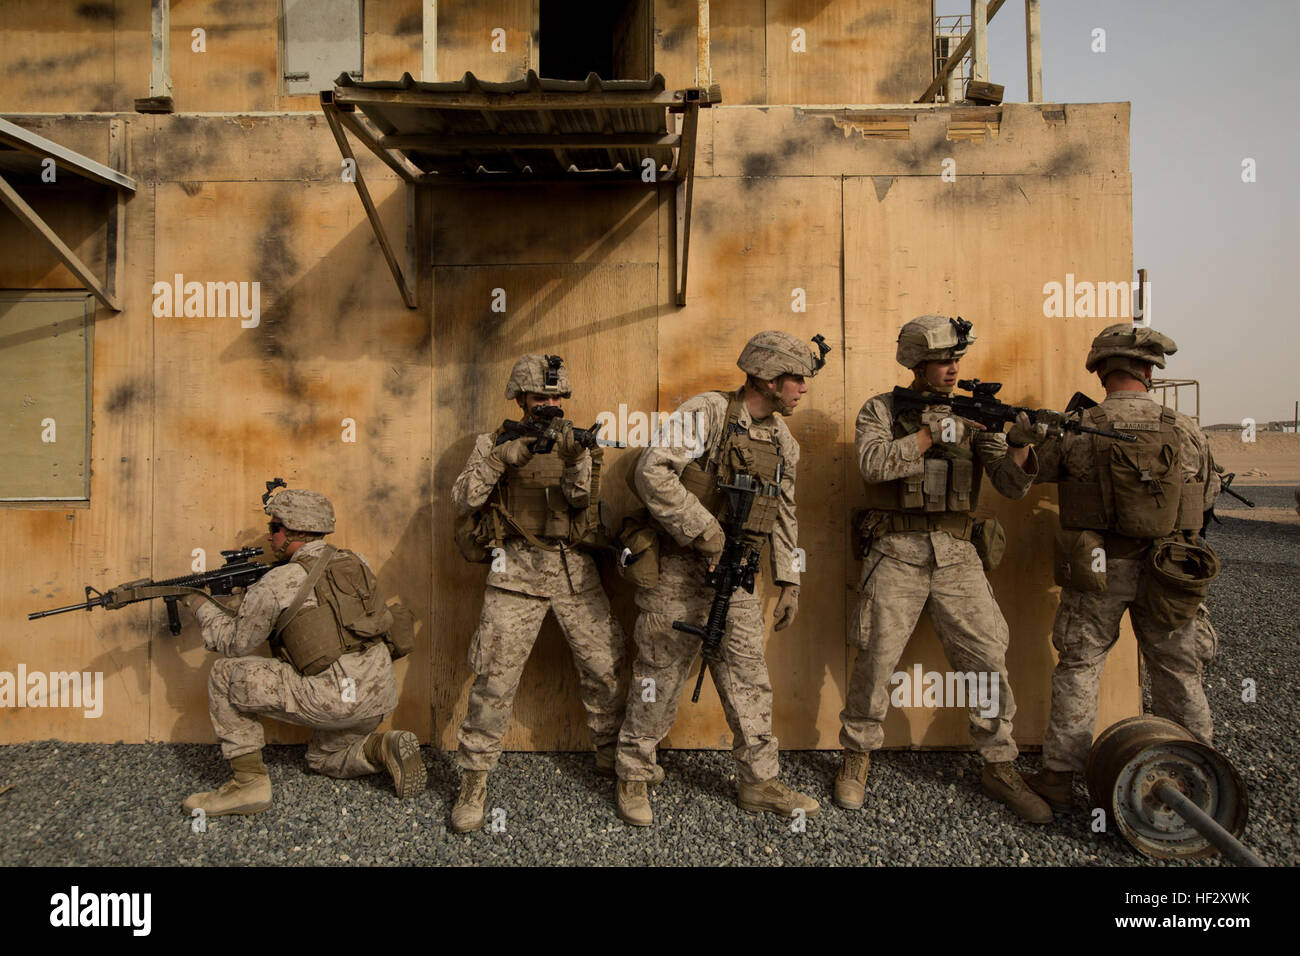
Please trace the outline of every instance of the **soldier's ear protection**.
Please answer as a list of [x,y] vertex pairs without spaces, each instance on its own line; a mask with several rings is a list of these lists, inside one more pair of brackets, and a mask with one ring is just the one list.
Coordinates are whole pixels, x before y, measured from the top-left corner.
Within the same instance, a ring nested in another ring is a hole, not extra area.
[[558,387],[558,376],[563,364],[563,358],[557,355],[546,355],[545,360],[548,366],[544,371],[544,387]]

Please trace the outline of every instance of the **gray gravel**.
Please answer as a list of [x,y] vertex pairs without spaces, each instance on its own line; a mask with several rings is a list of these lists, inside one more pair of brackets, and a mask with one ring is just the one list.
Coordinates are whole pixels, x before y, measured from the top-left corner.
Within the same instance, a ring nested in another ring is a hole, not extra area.
[[[668,780],[651,794],[657,822],[649,831],[624,826],[613,813],[613,782],[595,775],[590,754],[506,754],[490,780],[489,807],[504,810],[504,831],[456,835],[445,827],[458,778],[451,754],[424,750],[431,788],[417,799],[397,801],[386,776],[340,781],[305,772],[301,746],[269,747],[265,755],[275,790],[275,804],[267,814],[211,819],[206,832],[196,834],[178,804],[190,791],[214,786],[227,776],[215,745],[92,745],[49,741],[0,747],[0,786],[15,785],[0,797],[0,865],[496,864],[567,865],[733,864],[750,865],[1148,865],[1115,834],[1092,834],[1083,809],[1044,828],[1023,824],[977,791],[980,763],[972,753],[887,751],[873,758],[866,808],[853,814],[831,805],[828,790],[839,760],[835,752],[788,752],[782,755],[784,780],[821,800],[824,809],[800,832],[773,815],[752,816],[737,808],[731,756],[716,752],[672,752],[661,755]],[[1300,747],[1297,743],[1300,642],[1294,610],[1300,587],[1300,526],[1235,519],[1226,503],[1223,522],[1210,535],[1226,566],[1208,602],[1220,635],[1220,655],[1207,680],[1219,748],[1235,763],[1250,792],[1251,817],[1243,840],[1271,864],[1299,865]],[[1291,488],[1254,487],[1245,492],[1276,508],[1291,500]],[[1257,681],[1257,702],[1241,702],[1243,677]],[[1023,772],[1037,768],[1036,754],[1020,758]]]

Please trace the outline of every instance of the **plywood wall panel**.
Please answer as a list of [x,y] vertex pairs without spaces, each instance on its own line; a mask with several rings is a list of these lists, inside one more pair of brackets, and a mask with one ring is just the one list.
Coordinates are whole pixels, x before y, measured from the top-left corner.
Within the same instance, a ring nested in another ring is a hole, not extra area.
[[[764,0],[735,0],[727,3],[713,3],[710,7],[710,59],[713,82],[721,87],[724,101],[729,104],[762,104],[767,102],[766,91]],[[697,78],[698,56],[697,32],[698,18],[698,0],[656,0],[654,12],[654,69],[664,76],[669,90],[708,84],[708,78]]]
[[[127,206],[126,229],[127,282],[122,291],[124,311],[114,314],[100,307],[95,315],[92,408],[93,427],[90,504],[0,506],[0,625],[6,636],[0,655],[0,669],[13,674],[21,663],[29,672],[87,672],[101,675],[103,691],[99,717],[86,717],[84,708],[0,709],[0,738],[7,742],[54,738],[73,741],[143,740],[147,732],[151,623],[151,609],[137,605],[118,611],[77,612],[29,623],[27,612],[83,602],[85,584],[102,588],[151,574],[150,530],[153,390],[148,368],[153,358],[149,298],[154,243],[152,191],[140,190]],[[0,285],[16,289],[46,284],[51,276],[47,261],[26,259],[32,236],[10,217],[0,231]],[[108,141],[106,118],[62,118],[48,134],[57,141]],[[49,213],[62,233],[90,235],[96,231],[96,209],[66,202]],[[140,123],[129,120],[127,137],[137,135]]]
[[418,79],[423,79],[421,73],[423,54],[423,0],[365,0],[364,10],[363,73],[366,80],[398,79],[406,71]]
[[[765,329],[783,329],[806,339],[820,332],[834,348],[825,369],[809,383],[809,391],[787,424],[802,447],[796,486],[801,547],[808,553],[797,621],[779,634],[769,632],[767,658],[774,688],[774,729],[783,746],[793,748],[824,746],[834,739],[843,689],[843,626],[845,602],[841,504],[843,498],[840,437],[843,402],[840,289],[840,191],[838,178],[792,179],[775,177],[747,179],[703,178],[696,185],[687,306],[664,309],[659,338],[659,408],[670,412],[695,393],[713,389],[734,389],[745,381],[735,362],[748,338]],[[730,734],[712,685],[696,706],[683,705],[666,745],[676,747],[730,747]],[[765,563],[762,582],[765,614],[769,624],[777,593]],[[793,312],[795,288],[803,290],[807,311]]]
[[[651,412],[654,406],[656,334],[656,266],[652,263],[591,263],[435,267],[434,319],[435,436],[434,519],[434,578],[438,582],[432,632],[433,740],[453,749],[473,678],[466,661],[467,647],[478,622],[487,567],[465,563],[452,540],[451,487],[468,459],[475,436],[519,415],[518,405],[503,398],[505,383],[517,357],[531,352],[563,355],[575,393],[564,403],[567,416],[587,427],[602,410],[618,414],[620,402],[633,411]],[[553,618],[549,616],[521,681],[505,748],[583,750],[592,746],[578,699],[576,671]],[[635,450],[606,450],[602,493],[621,515],[633,504],[624,480]],[[608,577],[613,603],[629,635],[634,617],[630,591]],[[496,288],[504,291],[506,312],[491,310]],[[529,204],[535,214],[542,213],[535,200]],[[558,204],[543,201],[542,208],[559,208]]]
[[[458,80],[467,72],[472,72],[479,80],[506,81],[522,78],[528,70],[539,68],[532,54],[532,0],[443,0],[438,5],[438,80]],[[493,30],[504,30],[504,50],[493,50]]]
[[[218,549],[263,542],[266,520],[258,501],[265,481],[274,476],[325,493],[335,502],[339,523],[330,543],[357,550],[369,560],[386,592],[412,606],[427,635],[430,532],[427,477],[430,463],[428,325],[392,294],[391,281],[351,186],[341,183],[306,189],[299,183],[210,183],[160,185],[158,274],[191,280],[260,281],[262,313],[258,327],[245,329],[238,318],[158,319],[158,361],[154,372],[159,390],[157,480],[168,492],[156,501],[156,554],[186,556],[197,546],[214,556]],[[156,653],[151,734],[162,739],[211,740],[204,707],[206,673],[211,661],[191,626],[169,651]],[[427,736],[428,652],[423,649],[398,666],[401,701],[393,723]],[[404,207],[403,193],[382,190],[375,195],[382,208]],[[345,418],[355,422],[356,443],[344,442]],[[277,728],[277,739],[301,739],[301,733]]]
[[[893,360],[898,327],[915,315],[930,312],[961,315],[973,322],[978,340],[961,364],[963,376],[1003,382],[1006,400],[1035,407],[1062,407],[1074,390],[1098,391],[1082,364],[1090,339],[1110,321],[1044,319],[1042,285],[1072,272],[1121,278],[1130,273],[1130,185],[1127,175],[1067,178],[987,177],[940,185],[926,178],[899,178],[882,194],[874,177],[847,177],[844,188],[847,390],[846,443],[853,440],[853,419],[864,400],[910,378]],[[1018,707],[1014,733],[1021,744],[1040,745],[1048,713],[1052,659],[1050,632],[1056,603],[1050,570],[1051,539],[1055,528],[1055,490],[1035,485],[1026,500],[1010,503],[986,487],[980,511],[997,515],[1008,530],[1007,560],[990,578],[1012,633],[1007,665]],[[966,715],[958,710],[892,709],[886,728],[888,746],[965,743]],[[1137,711],[1136,660],[1131,634],[1107,662],[1100,726]],[[930,625],[924,622],[899,663],[903,672],[919,661],[927,670],[948,670]],[[862,505],[862,482],[850,481],[849,508]],[[1087,217],[1078,218],[1077,196],[1089,196]]]

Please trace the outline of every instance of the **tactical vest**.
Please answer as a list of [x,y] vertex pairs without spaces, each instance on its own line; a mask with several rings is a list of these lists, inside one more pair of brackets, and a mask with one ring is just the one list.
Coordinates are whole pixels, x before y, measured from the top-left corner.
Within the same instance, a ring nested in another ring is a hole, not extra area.
[[[385,636],[393,626],[393,617],[386,605],[375,575],[352,551],[329,549],[317,555],[296,554],[291,562],[301,566],[309,574],[294,599],[275,622],[271,638],[272,651],[307,677],[325,670],[342,655],[362,650],[370,643]],[[302,608],[302,604],[313,591],[318,603],[315,607]]]
[[[727,503],[726,494],[717,490],[720,483],[731,484],[737,474],[748,474],[757,478],[762,485],[772,484],[779,487],[784,465],[779,442],[775,435],[769,440],[754,438],[740,421],[743,399],[743,389],[731,394],[723,393],[729,400],[721,438],[715,447],[702,463],[700,459],[693,460],[686,465],[679,477],[683,485],[720,522],[724,520]],[[780,494],[771,495],[760,492],[755,496],[745,527],[746,533],[764,536],[769,535],[775,526],[780,507]]]
[[1198,531],[1203,521],[1204,483],[1185,480],[1180,454],[1181,442],[1175,429],[1176,415],[1171,409],[1162,409],[1158,421],[1112,422],[1100,405],[1082,412],[1084,425],[1136,435],[1139,440],[1133,444],[1091,434],[1095,473],[1093,481],[1067,480],[1059,483],[1060,521],[1064,529],[1109,531],[1127,538],[1154,539],[1167,536],[1176,531]]
[[[600,470],[603,456],[599,447],[591,450],[591,488],[588,507],[572,508],[560,487],[566,463],[556,453],[536,454],[522,467],[508,466],[489,497],[488,505],[499,519],[499,526],[492,536],[498,540],[521,537],[535,545],[544,546],[543,539],[557,540],[576,546],[598,523]],[[500,432],[493,434],[494,444]]]
[[[973,433],[968,430],[960,445],[953,447],[936,443],[924,453],[922,473],[883,482],[865,484],[867,510],[890,513],[888,531],[909,531],[946,530],[958,537],[969,540],[972,526],[969,515],[976,508],[983,472],[974,459]],[[901,414],[895,413],[892,424],[892,436],[896,440],[920,431],[920,409]]]

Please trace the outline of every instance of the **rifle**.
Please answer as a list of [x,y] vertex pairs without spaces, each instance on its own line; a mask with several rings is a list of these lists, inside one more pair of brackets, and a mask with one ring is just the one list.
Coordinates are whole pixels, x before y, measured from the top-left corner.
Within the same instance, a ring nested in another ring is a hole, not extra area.
[[892,392],[896,411],[920,409],[930,406],[949,406],[955,414],[983,425],[990,432],[1001,433],[1005,424],[1014,422],[1020,412],[1025,412],[1033,424],[1047,424],[1050,434],[1059,435],[1065,431],[1098,435],[1112,439],[1133,442],[1138,441],[1136,436],[1083,425],[1080,421],[1064,413],[1049,409],[1033,409],[1005,404],[994,397],[1001,387],[1001,383],[972,380],[959,380],[958,388],[972,392],[972,396],[946,395],[918,391],[896,386]]
[[727,505],[722,526],[726,541],[723,552],[713,570],[708,572],[706,583],[716,591],[704,627],[681,621],[673,621],[674,629],[695,635],[701,639],[701,668],[692,697],[693,704],[698,701],[708,663],[721,660],[721,646],[732,596],[739,587],[752,594],[759,563],[760,548],[744,530],[756,495],[760,490],[765,494],[779,494],[774,485],[762,487],[754,477],[744,474],[735,476],[732,484],[719,484],[718,488],[727,496]]
[[[532,416],[521,421],[508,420],[503,423],[495,445],[499,445],[512,440],[524,437],[533,437],[537,438],[532,447],[535,454],[547,454],[551,452],[556,442],[562,438],[565,428],[571,426],[571,422],[563,418],[563,410],[558,406],[543,406],[534,410]],[[597,438],[601,423],[597,422],[587,429],[573,429],[574,436],[581,447],[590,450],[597,446],[625,448],[625,443]]]
[[[1219,470],[1219,466],[1215,466],[1215,471],[1219,475],[1221,484],[1220,490],[1241,501],[1251,508],[1257,507],[1254,502],[1230,488],[1230,484],[1235,478],[1235,473],[1224,473]],[[1223,523],[1212,506],[1203,513],[1203,523],[1199,533],[1202,538],[1206,537],[1211,521],[1218,524]]]
[[277,565],[255,562],[250,559],[263,553],[261,546],[221,551],[226,563],[216,570],[159,581],[144,579],[126,583],[102,592],[88,585],[84,588],[87,599],[84,603],[31,613],[28,621],[77,610],[89,611],[95,607],[116,610],[130,604],[162,597],[167,607],[169,629],[173,635],[180,634],[181,626],[177,604],[180,597],[196,592],[207,596],[232,594],[235,587],[249,587]]

